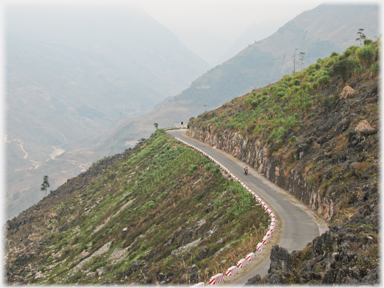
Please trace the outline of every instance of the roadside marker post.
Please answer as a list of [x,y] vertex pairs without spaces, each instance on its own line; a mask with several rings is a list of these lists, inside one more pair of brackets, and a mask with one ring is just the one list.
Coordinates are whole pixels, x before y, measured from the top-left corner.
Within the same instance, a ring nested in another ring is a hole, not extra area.
[[238,261],[237,266],[239,268],[244,268],[246,265],[246,260],[244,259],[242,259]]
[[222,273],[218,273],[220,274],[217,274],[211,277],[210,280],[209,284],[212,285],[216,285],[222,283],[224,280],[223,274]]
[[255,259],[255,254],[252,252],[250,253],[246,256],[246,260],[249,261],[251,261]]
[[226,272],[226,276],[231,277],[237,274],[237,266],[231,266],[233,267],[228,268]]

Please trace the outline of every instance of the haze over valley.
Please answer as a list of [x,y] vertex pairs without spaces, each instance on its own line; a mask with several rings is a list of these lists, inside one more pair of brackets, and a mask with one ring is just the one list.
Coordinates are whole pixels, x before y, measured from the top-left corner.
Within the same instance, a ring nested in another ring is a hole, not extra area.
[[[5,139],[7,158],[7,218],[13,216],[45,196],[39,190],[43,175],[50,175],[52,190],[70,178],[80,173],[100,158],[120,152],[135,145],[139,139],[148,137],[154,130],[153,123],[158,123],[160,127],[168,127],[196,116],[248,91],[276,81],[284,75],[292,73],[294,48],[305,53],[303,68],[334,51],[340,52],[347,47],[356,43],[356,31],[363,26],[368,37],[373,38],[378,35],[378,10],[376,5],[322,5],[309,11],[305,11],[278,29],[276,22],[258,19],[246,29],[238,32],[239,38],[232,43],[219,35],[213,39],[200,51],[201,57],[190,51],[196,49],[198,41],[189,49],[181,42],[188,43],[187,38],[178,37],[138,7],[121,9],[93,7],[31,6],[8,6],[7,11],[6,50],[7,62],[7,93],[6,97],[7,123]],[[206,53],[217,49],[219,43],[226,43],[220,53]],[[195,35],[199,39],[209,39],[209,32]],[[260,25],[269,25],[266,29],[259,30]]]
[[[89,159],[85,162],[78,155],[75,160],[68,155],[66,145],[97,132],[105,131],[114,127],[122,121],[151,111],[156,104],[167,97],[174,95],[188,86],[190,82],[207,70],[209,65],[183,45],[175,35],[139,8],[87,7],[43,6],[10,6],[7,10],[6,42],[7,67],[7,125],[5,139],[7,155],[8,195],[11,202],[23,199],[23,210],[42,196],[39,192],[32,192],[26,201],[23,191],[38,191],[39,182],[42,178],[41,169],[51,160],[64,153],[64,158],[57,163],[57,171],[65,171],[66,164],[75,165],[75,169],[64,176],[71,177],[89,165]],[[55,177],[54,169],[49,168],[54,188],[66,179]],[[35,180],[28,179],[31,172]],[[21,183],[24,179],[31,184]]]

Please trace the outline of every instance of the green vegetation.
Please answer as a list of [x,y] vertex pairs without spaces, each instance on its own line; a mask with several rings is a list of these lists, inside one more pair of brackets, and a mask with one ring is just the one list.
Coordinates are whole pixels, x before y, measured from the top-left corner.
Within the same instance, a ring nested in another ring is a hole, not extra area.
[[[157,129],[148,140],[142,140],[134,149],[127,151],[123,154],[103,159],[94,164],[85,175],[90,175],[83,187],[77,184],[84,180],[82,175],[69,181],[61,187],[61,191],[74,190],[70,195],[64,194],[58,198],[49,195],[36,215],[35,230],[27,225],[19,231],[10,231],[9,239],[26,238],[33,233],[44,235],[33,245],[44,247],[40,254],[25,265],[40,265],[44,261],[44,284],[100,284],[106,281],[117,281],[146,283],[148,276],[158,283],[155,272],[162,271],[165,275],[170,267],[174,267],[172,283],[188,283],[189,279],[183,279],[183,268],[196,264],[204,281],[208,281],[217,269],[224,269],[221,261],[232,257],[234,263],[239,256],[253,250],[262,238],[268,225],[268,216],[245,189],[238,183],[228,179],[214,163],[194,150],[181,144],[164,133],[162,129]],[[198,245],[174,255],[170,253],[174,250],[201,238]],[[145,263],[148,267],[146,277],[142,278],[142,268],[134,270],[134,263]],[[197,257],[201,247],[208,247],[207,255]],[[216,254],[222,248],[229,244],[233,248]],[[100,276],[87,277],[87,273],[96,273]],[[40,281],[31,277],[31,283],[41,283]],[[205,211],[213,203],[212,211]]]
[[235,114],[229,117],[221,115],[210,118],[207,112],[205,117],[210,120],[204,120],[204,118],[197,118],[192,122],[197,123],[201,122],[202,126],[210,125],[224,129],[239,130],[243,134],[254,137],[258,137],[267,143],[278,142],[278,146],[282,146],[289,143],[287,133],[300,126],[303,117],[309,113],[313,116],[312,110],[319,104],[326,108],[334,107],[338,102],[340,98],[340,92],[330,97],[325,97],[323,93],[319,93],[323,87],[330,84],[332,78],[339,74],[344,82],[348,81],[355,73],[362,74],[369,68],[372,73],[376,73],[379,69],[379,63],[374,60],[378,58],[379,48],[367,40],[365,47],[351,46],[341,55],[335,51],[328,58],[320,59],[316,63],[301,71],[292,75],[286,75],[278,83],[256,90],[251,93],[244,96],[244,100],[245,107],[240,106]]
[[375,60],[376,55],[378,54],[377,51],[376,46],[373,44],[368,44],[370,45],[365,45],[365,46],[361,48],[356,51],[356,54],[360,62],[360,64],[366,68],[369,68]]
[[[323,59],[318,59],[317,63],[313,64],[299,72],[285,76],[278,82],[255,90],[226,104],[224,108],[219,108],[191,121],[191,127],[205,127],[209,125],[218,131],[226,130],[240,133],[247,142],[259,141],[257,145],[268,148],[267,157],[273,157],[277,163],[283,163],[284,175],[288,175],[294,168],[302,170],[303,182],[322,197],[330,197],[334,186],[346,187],[356,181],[367,178],[376,181],[377,175],[377,143],[373,137],[365,140],[364,157],[362,152],[355,155],[352,160],[358,162],[353,169],[341,169],[341,159],[345,159],[345,150],[351,151],[351,135],[341,133],[341,127],[355,127],[361,120],[366,119],[370,123],[377,123],[378,116],[378,106],[375,99],[368,100],[362,108],[358,97],[373,97],[372,91],[376,91],[377,82],[374,78],[379,72],[379,42],[364,41],[364,47],[351,46],[341,54],[335,52]],[[327,157],[310,155],[321,160],[317,161],[311,158],[300,159],[309,153],[297,151],[300,145],[308,151],[320,153],[323,142],[327,142]],[[346,99],[342,95],[342,89],[348,85],[362,89],[352,94]],[[336,206],[341,210],[347,209],[354,200],[346,197]],[[349,119],[353,119],[353,124],[345,121],[348,114],[339,115],[345,104],[349,104],[348,113],[355,111]],[[332,177],[324,177],[327,170],[332,171]],[[236,215],[236,207],[233,205],[231,214]],[[364,139],[359,133],[357,140]],[[335,219],[339,210],[335,209]],[[332,118],[331,124],[325,125]],[[214,130],[210,131],[211,135],[215,134]],[[211,117],[211,112],[216,117]]]
[[[304,202],[308,208],[320,214],[332,227],[328,235],[324,234],[316,239],[302,250],[291,254],[291,270],[279,269],[266,277],[256,284],[317,284],[346,283],[352,279],[339,277],[340,272],[355,269],[357,276],[352,280],[357,284],[366,281],[377,284],[377,273],[374,269],[380,265],[379,242],[380,211],[379,198],[379,119],[379,56],[380,42],[373,43],[365,39],[363,47],[351,46],[343,53],[334,53],[297,73],[284,76],[279,82],[255,90],[241,97],[236,98],[217,109],[190,121],[192,133],[203,139],[215,139],[223,149],[257,169],[268,179]],[[247,202],[244,198],[231,207],[228,212],[235,217],[247,210]],[[225,206],[231,199],[225,197],[214,203],[218,206]],[[212,127],[207,136],[200,127]],[[343,255],[355,255],[346,261]],[[333,258],[331,268],[327,259],[339,255]],[[366,275],[369,279],[360,282]]]

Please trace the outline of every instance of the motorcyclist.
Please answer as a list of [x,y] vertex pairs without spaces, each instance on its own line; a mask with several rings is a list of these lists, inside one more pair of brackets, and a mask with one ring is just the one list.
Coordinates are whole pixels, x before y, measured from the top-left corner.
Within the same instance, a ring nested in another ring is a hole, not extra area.
[[248,174],[248,167],[245,167],[244,170],[244,172],[247,176]]

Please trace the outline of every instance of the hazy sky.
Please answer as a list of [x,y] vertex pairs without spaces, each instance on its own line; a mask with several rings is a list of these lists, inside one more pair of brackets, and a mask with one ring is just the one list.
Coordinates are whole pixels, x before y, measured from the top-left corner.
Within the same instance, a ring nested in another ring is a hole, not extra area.
[[208,30],[220,37],[232,42],[253,23],[259,23],[272,18],[281,23],[282,25],[296,16],[305,10],[311,9],[319,5],[321,1],[310,1],[293,4],[284,3],[279,1],[223,0],[207,0],[203,1],[199,0],[164,0],[162,1],[150,0],[144,1],[136,1],[149,15],[164,25],[176,34],[180,31],[187,30]]
[[86,5],[136,5],[142,8],[153,18],[168,28],[177,35],[179,31],[207,30],[226,40],[233,42],[248,27],[252,24],[262,22],[268,19],[274,19],[282,25],[305,10],[312,9],[320,4],[322,1],[291,1],[287,2],[272,0],[268,1],[248,0],[130,0],[122,1],[112,0],[108,1],[104,0],[96,0],[92,1],[86,0],[4,0],[2,4],[62,4],[77,5],[81,4]]

